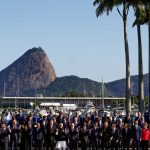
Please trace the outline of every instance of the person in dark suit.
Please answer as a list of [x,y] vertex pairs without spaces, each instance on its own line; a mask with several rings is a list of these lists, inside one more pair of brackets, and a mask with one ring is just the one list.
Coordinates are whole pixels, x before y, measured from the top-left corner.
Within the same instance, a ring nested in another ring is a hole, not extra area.
[[17,122],[18,121],[14,120],[13,119],[12,124],[10,136],[10,149],[12,150],[16,149],[14,150],[17,150],[18,142],[19,131],[19,127],[17,126]]
[[27,127],[28,132],[29,136],[28,143],[29,150],[31,150],[32,146],[33,135],[32,137],[33,130],[32,125],[28,124]]
[[55,135],[56,130],[56,126],[54,126],[54,121],[52,120],[50,120],[49,125],[47,127],[47,133],[45,134],[46,138],[45,136],[46,142],[45,140],[46,148],[47,149],[51,148],[51,150],[53,150],[55,146],[56,142]]
[[0,145],[0,149],[3,150],[8,150],[9,137],[8,136],[10,135],[11,131],[12,130],[8,127],[7,129],[6,126],[7,125],[3,124],[1,125],[0,134],[0,142],[1,140]]
[[67,139],[67,133],[63,126],[63,123],[60,123],[58,128],[56,130],[56,134],[55,132],[56,136],[56,141],[57,141],[56,145],[56,149],[61,149],[62,148],[64,150],[67,148],[67,141],[66,143]]
[[98,121],[98,116],[99,118],[98,113],[98,111],[95,111],[93,115],[91,115],[91,121],[93,122]]
[[114,116],[112,118],[112,122],[116,124],[119,119],[118,113],[115,111],[114,112]]
[[100,137],[99,132],[100,134],[100,129],[98,127],[98,122],[94,122],[93,128],[90,130],[91,137],[90,135],[91,140],[90,138],[92,146],[92,148],[93,150],[97,150],[98,149],[98,145]]
[[47,115],[43,116],[43,119],[41,123],[41,126],[43,130],[44,136],[43,134],[44,138],[44,148],[46,146],[47,136],[46,137],[47,131],[48,121],[49,123],[47,116],[45,116]]
[[131,128],[133,121],[133,120],[130,113],[128,113],[124,119],[124,123],[129,125]]
[[22,125],[19,131],[21,135],[21,139],[20,148],[22,150],[28,150],[29,148],[29,139],[30,141],[29,135],[29,131],[27,125]]
[[74,123],[72,123],[70,124],[69,137],[69,146],[71,150],[78,150],[78,144],[79,136],[79,132],[78,128],[75,127]]
[[57,116],[56,120],[58,124],[61,123],[63,123],[63,115],[61,111],[60,111],[58,116]]
[[103,126],[100,131],[101,143],[101,145],[102,149],[106,149],[104,148],[109,149],[110,147],[110,143],[111,133],[111,129],[108,125],[108,122],[105,122]]
[[124,128],[122,130],[122,138],[123,146],[123,150],[125,150],[127,148],[129,150],[131,137],[132,135],[131,130],[128,125],[127,122],[124,126]]
[[82,128],[80,128],[79,134],[81,142],[81,149],[84,150],[88,149],[89,145],[89,127],[88,129],[87,124],[85,121]]
[[106,123],[104,122],[109,122],[109,116],[108,112],[105,112],[104,117],[102,119],[102,124]]
[[111,137],[111,149],[113,150],[114,149],[118,150],[116,149],[120,148],[120,143],[122,135],[121,134],[120,130],[117,128],[116,129],[116,124],[112,124]]
[[40,123],[37,123],[37,127],[34,128],[33,134],[35,145],[35,150],[42,150],[43,142],[43,131],[40,125]]
[[139,126],[139,122],[137,119],[134,123],[134,124],[131,128],[132,136],[133,142],[132,140],[132,145],[133,149],[139,150],[140,149],[140,145],[141,131],[141,127]]

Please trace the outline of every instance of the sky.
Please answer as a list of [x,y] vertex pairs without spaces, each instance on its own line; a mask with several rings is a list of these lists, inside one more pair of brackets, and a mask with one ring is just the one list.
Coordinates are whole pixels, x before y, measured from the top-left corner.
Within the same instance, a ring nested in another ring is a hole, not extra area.
[[[42,47],[48,55],[50,61],[54,66],[57,77],[72,75],[78,76],[82,78],[88,78],[97,81],[101,81],[103,76],[104,82],[108,82],[119,79],[125,78],[125,55],[124,48],[123,25],[122,19],[115,8],[109,16],[104,14],[98,18],[96,17],[95,10],[96,9],[93,5],[91,0],[66,0],[62,1],[50,0],[12,0],[14,1],[7,0],[1,1],[0,10],[0,65],[0,70],[5,68],[16,60],[28,50],[34,47]],[[137,33],[136,27],[132,28],[132,24],[134,20],[134,15],[132,9],[130,9],[128,19],[128,31],[130,55],[131,75],[135,75],[138,74]],[[145,24],[142,28],[143,56],[143,61],[144,73],[148,73],[148,28]],[[119,10],[122,10],[121,6]]]

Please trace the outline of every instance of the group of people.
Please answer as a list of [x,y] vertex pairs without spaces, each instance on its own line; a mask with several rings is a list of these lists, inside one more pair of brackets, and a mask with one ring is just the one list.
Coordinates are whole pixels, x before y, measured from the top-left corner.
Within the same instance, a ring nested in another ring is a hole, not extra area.
[[48,150],[59,149],[63,149],[78,150],[79,148],[82,150],[93,149],[97,150],[100,149],[105,150],[112,149],[121,149],[125,150],[130,148],[138,150],[140,149],[147,150],[149,142],[150,136],[150,131],[148,125],[149,122],[145,122],[143,117],[139,111],[137,116],[133,118],[129,112],[124,118],[120,118],[117,112],[114,112],[114,116],[110,117],[107,112],[103,117],[100,117],[98,111],[95,111],[93,115],[88,113],[83,117],[81,117],[78,111],[72,117],[69,112],[65,115],[60,111],[58,115],[54,114],[53,110],[49,110],[49,115],[43,115],[35,116],[31,111],[28,115],[24,115],[21,109],[14,114],[6,111],[2,113],[1,121],[0,134],[0,150],[17,150],[18,148],[22,150],[27,150],[36,149],[40,150],[44,149]]

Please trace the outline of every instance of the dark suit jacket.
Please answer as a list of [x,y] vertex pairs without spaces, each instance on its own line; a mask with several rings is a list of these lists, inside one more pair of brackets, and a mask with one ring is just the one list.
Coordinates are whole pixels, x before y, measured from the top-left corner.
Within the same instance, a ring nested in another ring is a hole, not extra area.
[[94,129],[96,128],[92,128],[91,131],[90,135],[91,134],[91,136],[90,136],[92,141],[98,141],[100,137],[100,129],[98,128]]
[[122,137],[123,141],[128,142],[130,142],[131,136],[132,138],[132,133],[130,128],[127,129],[127,133],[125,128],[124,127],[122,130]]
[[89,141],[89,129],[86,127],[85,129],[84,127],[80,129],[80,135],[81,143],[88,143]]
[[108,127],[106,129],[103,127],[102,127],[100,132],[102,141],[109,142],[112,135],[111,129],[112,128]]
[[138,141],[140,141],[141,135],[141,127],[139,125],[137,128],[134,126],[133,125],[131,129],[132,135],[133,140]]
[[50,125],[47,126],[47,131],[46,138],[47,140],[45,141],[49,143],[46,144],[53,145],[54,145],[56,141],[55,136],[56,131],[56,127],[54,125],[51,129]]
[[120,141],[122,136],[120,131],[117,127],[114,132],[112,129],[112,142],[115,142],[115,144],[117,140],[119,142]]
[[33,137],[35,141],[38,140],[42,141],[43,139],[43,132],[42,128],[37,129],[36,127],[33,132]]
[[72,144],[72,142],[77,142],[79,138],[79,133],[76,128],[73,130],[70,129],[69,132],[69,140]]

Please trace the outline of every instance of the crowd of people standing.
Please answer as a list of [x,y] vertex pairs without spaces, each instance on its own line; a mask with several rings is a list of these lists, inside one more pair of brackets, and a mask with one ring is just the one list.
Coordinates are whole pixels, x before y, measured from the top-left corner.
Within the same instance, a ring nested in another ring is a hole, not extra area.
[[138,150],[140,149],[147,150],[149,142],[150,137],[149,122],[146,122],[140,112],[133,118],[129,112],[123,119],[122,119],[116,111],[113,116],[108,116],[108,112],[102,117],[100,117],[98,111],[95,111],[93,115],[88,113],[83,117],[81,117],[78,111],[72,117],[69,111],[65,115],[60,111],[58,115],[55,115],[53,110],[49,110],[48,115],[43,115],[35,116],[31,111],[28,115],[24,115],[21,109],[12,114],[11,112],[5,111],[2,114],[1,120],[0,135],[0,150],[15,150],[19,149],[24,150],[29,150],[33,149],[38,150],[46,149],[44,150],[63,149],[77,150],[80,148],[81,150],[94,149],[92,150],[105,149],[121,149],[125,150],[130,148]]

